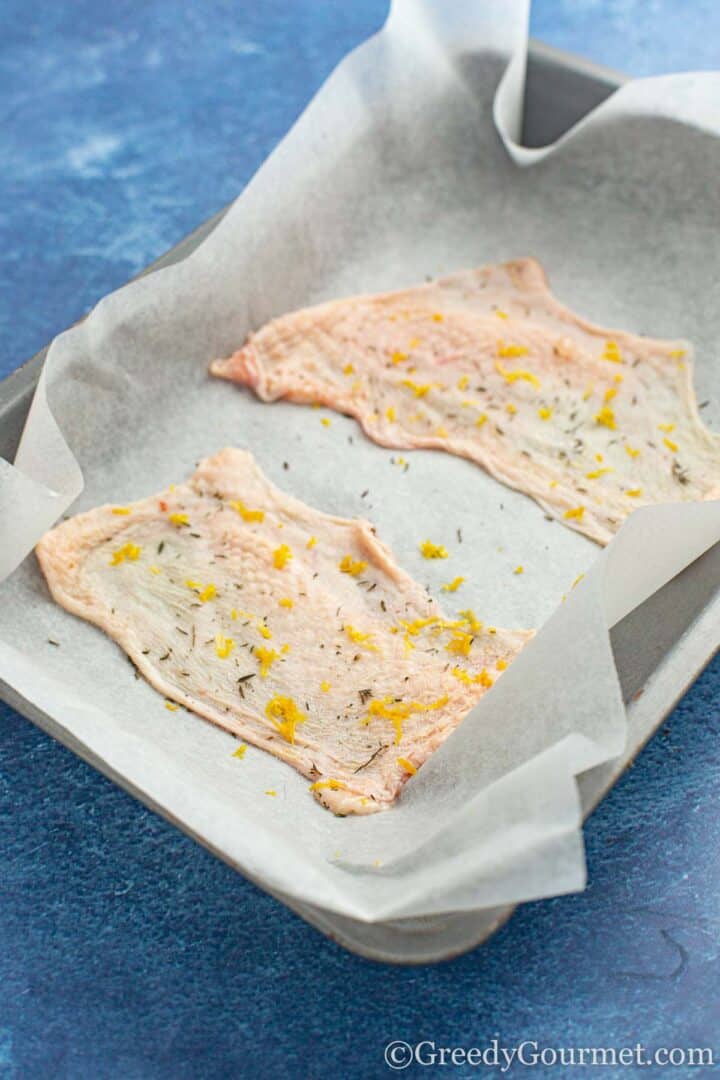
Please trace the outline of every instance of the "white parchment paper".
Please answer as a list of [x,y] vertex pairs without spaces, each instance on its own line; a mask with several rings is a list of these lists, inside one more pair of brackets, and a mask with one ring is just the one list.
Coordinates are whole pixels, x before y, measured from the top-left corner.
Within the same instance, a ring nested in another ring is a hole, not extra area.
[[[225,355],[268,318],[323,299],[409,285],[443,272],[531,253],[543,262],[557,296],[578,311],[604,324],[696,342],[698,392],[707,422],[720,420],[717,177],[720,173],[720,77],[708,74],[630,83],[553,149],[529,152],[518,145],[527,14],[523,0],[397,0],[385,29],[344,61],[208,240],[189,258],[106,297],[83,324],[58,337],[51,348],[15,464],[0,462],[0,679],[52,718],[66,739],[255,879],[284,895],[366,921],[480,908],[582,888],[585,877],[576,775],[622,752],[626,722],[607,629],[720,538],[720,503],[669,505],[637,511],[606,551],[547,519],[533,501],[502,487],[469,463],[439,452],[404,453],[412,467],[405,473],[350,420],[335,415],[326,429],[318,411],[288,404],[263,405],[247,392],[206,376],[208,360]],[[198,459],[228,444],[249,448],[272,481],[322,511],[371,518],[405,567],[453,611],[439,584],[458,573],[468,578],[457,607],[472,606],[488,624],[543,627],[509,670],[410,784],[394,811],[361,819],[335,819],[309,798],[306,781],[275,759],[250,747],[243,761],[232,758],[234,739],[188,713],[169,713],[108,638],[53,605],[29,548],[62,512],[143,497],[189,474]],[[427,563],[417,549],[426,536],[450,549],[448,562]]]

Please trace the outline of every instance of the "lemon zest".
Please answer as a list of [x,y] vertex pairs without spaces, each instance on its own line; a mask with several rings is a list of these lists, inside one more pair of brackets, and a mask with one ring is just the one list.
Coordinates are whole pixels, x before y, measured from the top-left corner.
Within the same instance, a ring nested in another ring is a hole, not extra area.
[[[535,389],[539,390],[541,386],[540,380],[531,372],[524,369],[519,369],[512,371],[506,369],[496,360],[495,367],[496,371],[509,383],[513,383],[520,380],[529,382]],[[509,354],[500,352],[500,356],[504,356]],[[512,354],[516,356],[521,354]]]
[[622,356],[617,342],[613,340],[610,340],[606,342],[601,358],[614,363],[623,363]]
[[265,517],[265,512],[261,510],[251,509],[247,508],[241,500],[232,500],[229,505],[237,511],[245,522],[262,522]]
[[297,725],[306,721],[307,717],[297,706],[293,699],[282,695],[277,695],[266,705],[265,713],[285,740],[291,744],[295,743],[295,730]]
[[633,459],[637,457],[641,454],[641,450],[638,448],[632,448],[629,444],[625,444],[625,450],[628,455]]
[[117,506],[112,508],[111,512],[115,515],[129,515],[133,511],[128,507],[121,506]]
[[566,510],[563,517],[567,520],[574,520],[581,521],[583,518],[585,510],[585,506],[582,505]]
[[412,713],[433,711],[441,708],[448,702],[448,695],[446,694],[434,702],[426,705],[416,701],[406,702],[398,702],[389,696],[381,700],[375,700],[370,703],[365,721],[366,725],[373,717],[379,717],[390,720],[396,731],[395,745],[399,744],[402,737],[402,724]]
[[221,659],[227,659],[235,647],[235,643],[233,639],[218,633],[215,636],[215,647],[216,655]]
[[672,440],[666,437],[663,440],[664,445],[672,452],[675,453],[678,451],[678,445]]
[[260,674],[261,678],[266,678],[274,661],[280,656],[274,648],[266,648],[262,646],[255,646],[254,653],[260,664]]
[[514,568],[513,572],[515,575],[519,575],[524,573],[524,567],[521,565],[519,565]]
[[172,524],[178,526],[189,525],[189,520],[188,515],[185,513],[176,512],[169,515],[169,519]]
[[465,577],[457,576],[452,581],[441,586],[442,591],[455,593],[459,587],[466,581]]
[[398,757],[395,763],[411,775],[415,775],[418,771],[416,767],[406,758],[402,757]]
[[347,785],[343,782],[333,778],[328,778],[325,780],[317,781],[309,786],[309,791],[317,791],[325,789],[336,790],[347,790]]
[[542,421],[547,421],[552,417],[553,411],[551,407],[543,406],[538,409],[538,415]]
[[306,548],[309,549],[313,548],[317,544],[317,539],[315,536],[311,536],[308,540],[306,544]]
[[630,497],[641,497],[643,493],[642,488],[638,488],[634,489],[629,489],[625,491],[625,494]]
[[342,558],[338,566],[341,572],[351,576],[356,577],[368,566],[368,562],[361,560],[354,560],[352,556],[349,554]]
[[295,602],[290,598],[284,597],[279,600],[279,606],[284,608],[289,609],[293,608]]
[[605,426],[612,430],[616,430],[616,424],[614,412],[609,406],[604,405],[594,417],[595,421],[600,425]]
[[448,553],[445,547],[441,545],[434,544],[429,539],[419,545],[422,555],[427,559],[444,559],[448,558]]
[[132,561],[137,561],[141,553],[141,547],[131,542],[127,542],[112,553],[110,565],[115,566],[127,560]]
[[247,744],[243,743],[231,754],[235,758],[241,759],[244,758],[247,748]]
[[601,477],[606,474],[614,472],[614,469],[611,467],[604,467],[592,471],[585,474],[586,479],[592,480],[597,479]]
[[326,681],[321,681],[320,688],[323,693],[328,693],[331,688],[331,684]]
[[166,699],[165,703],[165,708],[169,711],[176,711],[179,709],[179,705],[177,703],[167,700]]
[[344,629],[349,639],[353,642],[362,646],[371,651],[378,651],[377,647],[371,640],[373,636],[372,632],[365,633],[358,630],[350,624],[346,624]]
[[273,561],[275,568],[280,569],[284,568],[289,561],[294,557],[289,547],[285,544],[281,544],[273,553]]

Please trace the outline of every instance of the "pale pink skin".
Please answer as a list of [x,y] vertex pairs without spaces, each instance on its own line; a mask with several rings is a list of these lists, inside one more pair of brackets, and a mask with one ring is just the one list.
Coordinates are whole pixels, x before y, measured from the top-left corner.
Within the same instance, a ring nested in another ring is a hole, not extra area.
[[[401,623],[442,616],[437,604],[399,566],[368,522],[328,516],[275,489],[245,451],[227,449],[204,461],[186,484],[129,505],[123,515],[106,505],[68,520],[42,537],[36,552],[54,599],[69,611],[99,626],[125,650],[142,674],[163,695],[289,763],[314,782],[338,781],[343,787],[315,789],[315,798],[337,814],[366,813],[389,808],[412,773],[397,758],[419,768],[486,690],[486,686],[459,680],[451,671],[457,667],[473,678],[485,669],[494,681],[527,640],[529,632],[474,628],[468,657],[446,651],[453,631],[432,625],[409,634],[410,650]],[[387,698],[430,705],[447,696],[447,701],[436,709],[412,712],[403,724],[400,742],[390,719],[368,716],[369,701]],[[292,698],[307,719],[295,728],[294,742],[288,741],[264,711],[275,695]],[[274,649],[278,654],[263,678],[257,648]],[[231,501],[264,512],[264,521],[246,521]],[[341,572],[338,564],[346,556],[366,564],[356,575]],[[112,566],[113,553],[130,543],[141,551]],[[294,556],[283,568],[276,567],[274,553],[284,543]],[[234,642],[227,658],[217,656],[215,634]],[[361,643],[350,639],[347,627],[372,637]],[[216,595],[203,602],[198,595],[211,582]],[[188,524],[172,524],[171,514],[187,514]],[[280,606],[280,599],[291,599],[293,607]],[[248,673],[254,677],[239,685],[237,680]]]
[[[534,498],[547,513],[599,543],[606,545],[632,510],[651,503],[720,498],[720,439],[701,424],[693,390],[690,346],[682,341],[661,341],[596,326],[565,309],[550,293],[542,267],[533,259],[519,259],[506,264],[459,272],[436,282],[393,293],[334,301],[277,318],[252,335],[239,351],[210,365],[212,374],[250,386],[261,399],[321,403],[356,418],[370,438],[387,447],[443,449],[476,462],[502,482]],[[618,346],[620,363],[603,358],[609,341]],[[602,408],[610,408],[613,427],[598,421]],[[522,356],[502,355],[509,345],[527,350]],[[523,370],[535,380],[512,376]]]

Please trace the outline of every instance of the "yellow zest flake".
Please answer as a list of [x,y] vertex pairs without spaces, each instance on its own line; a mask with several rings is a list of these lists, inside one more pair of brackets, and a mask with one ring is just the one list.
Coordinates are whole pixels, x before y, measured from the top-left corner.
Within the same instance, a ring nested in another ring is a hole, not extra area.
[[583,392],[582,399],[583,401],[587,401],[591,396],[595,388],[591,385],[586,388],[587,389]]
[[344,375],[348,376],[355,373],[355,370],[352,363],[347,363],[342,370]]
[[361,645],[365,648],[371,651],[378,651],[376,645],[372,643],[371,639],[373,636],[372,632],[364,633],[356,629],[350,624],[346,624],[344,629],[349,639],[353,642]]
[[230,506],[237,511],[245,522],[262,522],[265,516],[265,512],[261,510],[255,510],[247,508],[243,502],[239,500],[231,500]]
[[368,565],[367,561],[360,560],[354,560],[350,554],[344,556],[338,565],[341,572],[357,578]]
[[362,381],[356,380],[351,386],[351,392],[355,395],[361,392],[362,388],[363,390]]
[[295,729],[298,724],[307,721],[307,716],[299,710],[292,698],[276,695],[266,706],[266,715],[273,723],[284,739],[293,745],[295,741]]
[[321,681],[320,688],[323,693],[329,692],[331,688],[331,684],[326,681]]
[[244,758],[247,748],[247,744],[243,743],[233,752],[232,757],[240,759]]
[[497,660],[496,665],[496,670],[502,671],[506,670],[508,666],[507,660],[501,658]]
[[442,585],[441,587],[442,591],[454,593],[465,581],[465,577],[458,576],[451,582]]
[[[522,369],[510,371],[505,368],[496,360],[495,367],[496,371],[511,384],[519,380],[526,381],[530,383],[535,389],[539,390],[541,386],[540,380],[532,372]],[[501,357],[508,354],[500,352]],[[516,356],[521,354],[512,354]]]
[[483,627],[483,625],[476,617],[472,609],[466,609],[459,613],[462,618],[462,622],[469,627],[471,634],[479,634]]
[[571,586],[571,588],[575,588],[584,577],[585,576],[584,572],[580,572],[574,580]]
[[112,553],[110,565],[115,566],[127,560],[132,561],[137,561],[141,552],[141,547],[130,542],[127,542]]
[[629,489],[625,491],[625,494],[630,497],[641,497],[643,493],[642,487],[635,489]]
[[528,348],[524,346],[512,344],[507,345],[500,341],[497,346],[497,355],[502,358],[516,358],[528,354]]
[[554,480],[550,482],[549,487],[552,489],[556,488],[558,484],[558,480]]
[[585,506],[579,506],[577,507],[571,508],[565,511],[564,518],[568,520],[573,520],[582,521],[585,511]]
[[333,778],[328,778],[325,780],[315,782],[309,786],[309,791],[317,791],[325,789],[336,790],[347,790],[347,785],[343,782]]
[[160,574],[161,572],[160,568],[155,565],[150,565],[148,568],[150,572],[156,575]]
[[395,422],[397,418],[395,409],[393,406],[389,406],[386,410],[386,416],[387,420],[391,422]]
[[290,650],[291,646],[288,644],[283,644],[280,651],[283,655],[287,654]]
[[614,412],[609,406],[604,405],[595,416],[595,422],[612,430],[616,430],[616,424]]
[[469,384],[469,377],[466,373],[460,377],[457,383],[457,389],[462,391],[466,390]]
[[617,394],[617,387],[609,387],[605,392],[603,399],[604,403],[609,403]]
[[538,415],[542,421],[549,421],[552,416],[552,408],[544,406],[538,410]]
[[435,434],[439,437],[444,438],[448,438],[448,433],[444,426],[440,425],[436,430]]
[[426,618],[419,618],[411,622],[400,620],[401,625],[405,628],[408,633],[415,636],[421,630],[428,626],[439,622],[438,616],[431,616]]
[[509,319],[508,313],[500,309],[495,308],[494,314],[498,317],[502,319]]
[[233,621],[237,620],[239,616],[237,609],[233,607],[230,612],[230,616]]
[[235,646],[235,642],[232,638],[226,637],[219,633],[215,635],[215,647],[216,655],[221,659],[227,659],[230,655]]
[[687,350],[683,349],[675,349],[670,351],[669,356],[675,359],[681,359],[686,356]]
[[452,675],[460,681],[467,684],[478,684],[488,688],[492,687],[494,681],[487,671],[483,668],[478,675],[472,676],[466,671],[458,667],[454,667],[451,671]]
[[417,398],[422,398],[429,392],[432,387],[432,383],[423,384],[421,385],[416,383],[409,379],[403,379],[401,385],[402,385],[412,390]]
[[435,313],[432,315],[432,319],[437,322],[441,322],[444,321],[444,315],[440,313]]
[[421,339],[417,338],[418,337],[413,337],[408,344],[408,348],[412,350],[420,346],[421,344]]
[[166,709],[173,712],[178,710],[180,706],[176,703],[168,700],[166,700],[164,704]]
[[331,420],[327,417],[322,417],[320,421],[322,425],[326,427],[330,427],[331,425]]
[[639,448],[632,448],[629,444],[625,444],[625,450],[628,455],[629,456],[634,459],[640,455],[641,451]]
[[463,631],[458,630],[454,630],[452,638],[445,647],[449,653],[465,656],[469,656],[471,647],[474,639],[472,635]]
[[273,553],[273,561],[275,568],[280,569],[284,568],[286,565],[293,557],[291,550],[286,544],[281,544]]
[[204,603],[215,597],[217,593],[216,587],[212,582],[203,587],[201,583],[188,578],[185,582],[186,586],[196,592],[200,601]]
[[264,792],[267,796],[276,797],[277,795],[277,791],[273,789],[268,789]]
[[381,701],[375,700],[370,703],[365,723],[375,716],[390,720],[395,728],[396,733],[395,744],[399,744],[402,737],[402,724],[412,713],[433,711],[441,708],[448,702],[448,695],[446,694],[436,701],[427,705],[413,701],[409,702],[395,701],[392,697],[387,697]]
[[512,402],[508,402],[505,407],[507,412],[511,415],[515,415],[518,411],[516,406]]
[[189,524],[188,514],[176,512],[169,515],[169,519],[172,524],[179,527]]
[[408,359],[408,354],[404,352],[400,351],[396,351],[392,353],[391,362],[396,365]]
[[317,538],[315,536],[311,536],[308,540],[306,544],[306,549],[311,549],[315,546],[317,542]]
[[269,649],[262,646],[258,646],[254,648],[254,653],[260,664],[260,674],[261,678],[266,678],[274,661],[280,656],[275,649]]
[[604,467],[592,471],[585,474],[586,479],[592,480],[597,479],[608,473],[611,473],[615,470],[611,467]]
[[604,457],[602,453],[597,453],[595,456],[595,460],[599,463],[603,463]]
[[131,514],[131,509],[128,507],[118,506],[112,508],[111,512],[115,515],[122,516]]
[[445,547],[441,545],[434,544],[429,539],[420,544],[420,550],[423,556],[427,559],[444,559],[448,558],[448,553]]
[[396,758],[396,763],[399,767],[403,769],[411,775],[415,775],[417,773],[417,769],[408,759],[403,757]]
[[406,654],[410,653],[410,652],[416,648],[410,637],[408,633],[406,633],[403,638],[404,645]]
[[293,608],[295,602],[290,598],[284,597],[279,600],[279,605],[284,608],[289,609]]
[[399,456],[393,459],[392,458],[392,463],[401,466],[405,466],[407,463],[406,458]]
[[677,425],[674,423],[663,423],[658,425],[658,430],[659,430],[668,434],[672,433],[675,429]]
[[519,565],[514,568],[513,573],[516,575],[520,575],[524,573],[524,567],[521,565]]
[[257,630],[266,641],[272,639],[272,633],[268,627],[261,621],[258,622]]
[[606,342],[604,351],[602,355],[602,359],[615,363],[623,363],[623,362],[619,347],[616,341],[610,340]]
[[678,445],[673,441],[666,437],[663,440],[664,445],[672,452],[675,453],[678,451]]
[[475,420],[475,426],[479,428],[483,426],[487,421],[487,414],[483,413]]

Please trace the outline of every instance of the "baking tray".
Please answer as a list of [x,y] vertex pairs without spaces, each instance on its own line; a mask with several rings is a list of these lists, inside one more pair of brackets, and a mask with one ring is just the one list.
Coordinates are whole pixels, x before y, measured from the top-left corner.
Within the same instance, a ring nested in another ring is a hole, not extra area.
[[[628,716],[629,738],[624,755],[584,774],[578,779],[584,816],[590,813],[712,657],[718,647],[720,619],[720,543],[708,551],[612,629],[611,640]],[[369,958],[393,963],[423,963],[448,958],[480,944],[512,914],[512,906],[369,925],[273,894],[314,926],[349,949]],[[623,81],[623,76],[536,42],[531,43],[528,60],[523,137],[526,146],[540,146],[550,142],[603,100]],[[47,348],[43,350],[0,383],[0,455],[12,461]],[[157,811],[149,798],[56,729],[54,722],[0,680],[0,697]],[[145,270],[146,274],[186,257],[212,230],[226,212],[225,207]],[[173,822],[189,832],[180,820]]]

